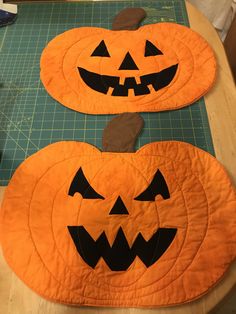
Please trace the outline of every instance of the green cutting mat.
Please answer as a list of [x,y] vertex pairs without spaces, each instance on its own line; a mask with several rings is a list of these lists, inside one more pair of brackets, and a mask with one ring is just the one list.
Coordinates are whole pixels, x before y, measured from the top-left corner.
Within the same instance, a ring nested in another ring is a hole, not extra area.
[[[89,142],[101,148],[102,132],[106,124],[112,117],[111,115],[98,116],[81,114],[68,109],[57,103],[46,93],[39,79],[39,63],[41,53],[47,42],[60,33],[71,28],[82,26],[94,26],[110,28],[113,16],[123,8],[135,6],[144,8],[147,12],[146,24],[164,21],[177,22],[188,26],[188,20],[184,0],[162,1],[134,0],[136,1],[125,1],[35,4],[23,4],[18,6],[18,18],[16,24],[0,29],[0,150],[2,157],[0,168],[0,185],[6,185],[18,165],[26,158],[41,148],[53,142],[64,140],[75,140]],[[158,113],[148,113],[142,114],[145,121],[145,127],[137,143],[137,148],[149,142],[163,140],[180,140],[188,142],[214,154],[204,101],[202,99],[193,105],[181,110]]]

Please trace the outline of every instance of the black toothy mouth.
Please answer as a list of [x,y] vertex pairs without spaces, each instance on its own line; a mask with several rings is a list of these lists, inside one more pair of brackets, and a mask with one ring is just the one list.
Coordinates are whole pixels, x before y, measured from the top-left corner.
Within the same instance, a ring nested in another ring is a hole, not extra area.
[[101,75],[87,70],[83,68],[79,67],[78,68],[81,77],[86,84],[92,89],[104,94],[107,94],[111,87],[112,91],[108,93],[112,96],[128,96],[129,89],[134,89],[134,96],[139,96],[151,93],[147,85],[152,85],[156,92],[157,91],[169,85],[173,79],[176,73],[178,67],[178,63],[165,69],[159,72],[145,75],[139,77],[140,83],[137,83],[135,77],[127,77],[124,81],[124,85],[120,84],[120,77],[116,76]]
[[163,255],[170,245],[175,237],[177,230],[176,228],[159,228],[147,242],[139,232],[131,247],[129,245],[121,226],[111,247],[109,243],[105,232],[103,231],[96,241],[93,239],[83,226],[68,226],[69,231],[78,252],[84,261],[94,269],[98,262],[101,256],[112,271],[122,271],[127,270],[134,260],[137,255],[147,267],[151,266],[153,264]]

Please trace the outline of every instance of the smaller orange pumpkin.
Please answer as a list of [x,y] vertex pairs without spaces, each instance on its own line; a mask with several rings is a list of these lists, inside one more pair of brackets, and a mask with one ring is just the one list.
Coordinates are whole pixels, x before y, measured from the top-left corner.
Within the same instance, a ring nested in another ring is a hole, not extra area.
[[51,300],[76,305],[139,307],[151,307],[172,305],[189,301],[201,296],[221,278],[235,256],[236,248],[236,200],[235,191],[221,165],[209,154],[189,144],[180,142],[157,142],[146,145],[134,153],[120,153],[102,152],[89,144],[77,142],[60,142],[48,146],[27,159],[16,171],[6,191],[1,211],[1,234],[3,253],[10,266],[27,285],[44,297]]
[[158,24],[146,25],[136,30],[124,30],[118,31],[92,27],[76,28],[65,32],[52,39],[42,53],[41,62],[41,80],[49,94],[63,105],[80,112],[95,114],[109,114],[125,112],[148,112],[175,109],[188,105],[202,97],[211,87],[215,79],[216,69],[216,61],[212,50],[206,41],[198,34],[189,28],[173,23],[160,23]]

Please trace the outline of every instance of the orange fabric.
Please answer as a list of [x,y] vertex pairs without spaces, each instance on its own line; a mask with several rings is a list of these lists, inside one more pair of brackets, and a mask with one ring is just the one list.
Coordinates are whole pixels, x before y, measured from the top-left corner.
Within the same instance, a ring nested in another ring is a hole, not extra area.
[[[190,104],[197,100],[207,92],[213,85],[216,73],[216,61],[212,50],[206,41],[198,34],[189,28],[173,23],[160,23],[141,27],[134,31],[115,31],[91,27],[76,28],[63,33],[52,39],[42,53],[41,62],[41,79],[48,93],[59,102],[65,106],[77,111],[92,114],[110,114],[126,112],[144,112],[161,111],[180,108]],[[156,91],[150,81],[145,87],[149,89],[149,93],[135,96],[133,87],[128,89],[128,96],[111,96],[115,89],[107,83],[105,76],[115,77],[119,80],[120,88],[125,84],[125,79],[132,77],[138,84],[142,83],[142,77],[151,74],[159,73],[174,65],[178,67],[173,78],[162,89],[163,79],[156,84],[161,88]],[[102,81],[103,87],[107,86],[108,91],[104,93],[99,92],[88,86],[78,71],[79,67],[103,77],[99,79],[92,76],[91,80],[97,87]],[[123,70],[119,69],[127,53],[130,54],[138,69]],[[110,57],[91,56],[95,49],[103,39]],[[147,40],[162,52],[162,54],[145,57],[145,44]]]
[[[6,191],[1,211],[1,236],[4,255],[9,265],[26,284],[42,296],[50,300],[77,305],[138,307],[150,307],[171,305],[186,302],[196,298],[207,292],[222,276],[235,256],[236,248],[236,199],[235,192],[223,167],[209,154],[189,144],[181,142],[157,142],[146,145],[134,153],[105,153],[88,144],[79,142],[60,142],[48,146],[30,157],[17,169]],[[177,233],[173,241],[161,258],[150,267],[146,267],[137,256],[127,271],[111,271],[101,257],[94,269],[87,265],[77,252],[67,229],[68,225],[84,225],[95,241],[104,230],[111,245],[114,241],[118,228],[122,227],[130,246],[140,231],[147,241],[158,227],[165,228],[177,228]],[[158,168],[162,172],[169,189],[170,198],[164,199],[159,195],[152,201],[140,202],[133,199],[148,186]],[[75,193],[74,197],[68,195],[69,187],[74,176],[81,166],[91,186],[105,199],[83,199],[80,193]],[[118,195],[122,198],[130,215],[108,215]]]

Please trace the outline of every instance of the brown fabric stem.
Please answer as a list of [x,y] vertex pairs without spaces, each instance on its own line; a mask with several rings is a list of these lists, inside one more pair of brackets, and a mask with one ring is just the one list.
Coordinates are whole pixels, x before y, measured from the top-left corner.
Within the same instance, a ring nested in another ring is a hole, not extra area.
[[134,146],[137,138],[141,131],[143,127],[144,123],[143,118],[139,114],[135,113],[124,113],[117,116],[110,121],[107,125],[103,132],[103,137],[102,141],[103,151],[108,152],[134,152],[135,150]]
[[112,30],[134,30],[138,29],[140,24],[142,21],[146,16],[146,11],[141,8],[126,8],[118,13],[113,20],[112,26]]

